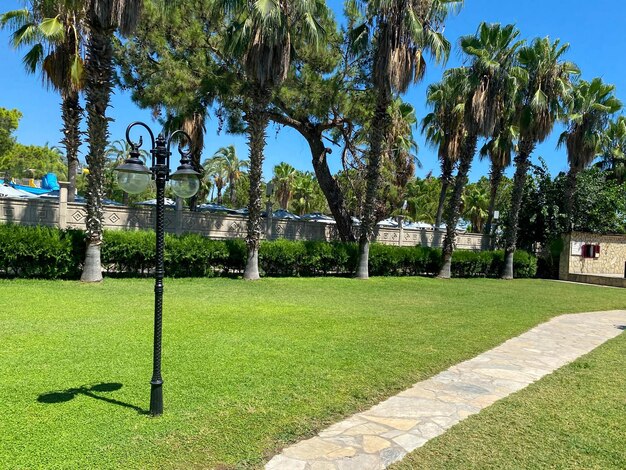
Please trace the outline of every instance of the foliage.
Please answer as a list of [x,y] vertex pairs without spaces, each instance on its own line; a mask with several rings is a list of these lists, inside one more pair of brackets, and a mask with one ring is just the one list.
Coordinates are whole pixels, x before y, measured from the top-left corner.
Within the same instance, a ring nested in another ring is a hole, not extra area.
[[64,180],[67,176],[67,167],[62,154],[57,148],[45,146],[27,145],[16,143],[4,156],[0,156],[0,171],[7,171],[14,177],[21,178],[25,177],[36,178],[40,178],[50,172],[57,174],[60,180]]
[[74,279],[80,276],[79,266],[84,256],[84,236],[82,232],[73,230],[63,231],[53,228],[38,226],[6,225],[0,223],[0,276],[7,277],[51,279]]
[[[547,170],[544,162],[542,166],[534,167],[526,182],[520,216],[519,247],[531,251],[537,242],[546,248],[568,231],[565,200],[568,189],[568,176],[562,173],[552,178]],[[606,173],[597,168],[580,171],[577,176],[577,189],[573,201],[573,229],[578,231],[605,234],[609,233],[626,233],[626,183],[620,184]]]
[[16,109],[10,110],[0,107],[0,159],[15,145],[15,136],[13,135],[14,131],[18,128],[19,122],[22,116],[22,113]]
[[[54,278],[74,278],[80,273],[78,269],[84,253],[84,239],[78,231],[62,231],[51,228],[0,225],[0,256],[5,264],[0,268],[6,276]],[[299,276],[352,275],[356,269],[357,247],[355,243],[277,240],[261,242],[259,259],[261,271],[268,276]],[[174,235],[166,234],[165,267],[167,275],[173,277],[208,277],[241,273],[246,259],[245,243],[241,240],[213,240],[197,234]],[[153,274],[155,262],[155,234],[150,231],[105,231],[101,254],[103,268],[112,276],[144,276]],[[441,250],[418,246],[406,247],[378,244],[372,244],[369,263],[372,274],[379,276],[414,276],[435,274],[441,266]],[[496,277],[502,269],[502,252],[481,252],[459,251],[453,255],[452,272],[455,277]],[[536,258],[520,251],[515,258],[516,274],[520,277],[534,277],[536,272]]]
[[602,137],[600,148],[600,160],[596,165],[604,170],[609,172],[610,177],[616,179],[620,182],[626,181],[626,116],[619,116],[618,118],[610,122]]

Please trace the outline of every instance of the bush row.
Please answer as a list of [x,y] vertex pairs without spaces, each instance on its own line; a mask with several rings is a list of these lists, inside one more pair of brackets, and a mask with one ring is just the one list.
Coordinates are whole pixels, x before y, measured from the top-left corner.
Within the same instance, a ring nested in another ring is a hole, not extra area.
[[[75,279],[79,277],[85,249],[83,232],[72,230],[63,231],[54,228],[11,225],[0,225],[0,276],[11,277],[56,279]],[[261,272],[268,276],[297,276],[350,275],[355,272],[358,255],[357,245],[351,243],[277,240],[261,242],[259,258]],[[238,274],[244,270],[247,252],[244,240],[211,240],[203,236],[194,234],[176,235],[166,234],[165,265],[166,275],[172,277],[206,277]],[[153,273],[155,262],[155,233],[148,231],[106,231],[101,251],[103,267],[109,275],[124,276],[146,276]],[[442,262],[441,250],[421,246],[401,247],[373,243],[370,248],[370,274],[376,276],[433,275],[438,272]],[[456,251],[453,256],[452,271],[453,277],[498,277],[504,263],[503,251],[478,252]],[[522,251],[517,251],[514,260],[515,276],[520,278],[535,277],[537,269],[537,258]]]

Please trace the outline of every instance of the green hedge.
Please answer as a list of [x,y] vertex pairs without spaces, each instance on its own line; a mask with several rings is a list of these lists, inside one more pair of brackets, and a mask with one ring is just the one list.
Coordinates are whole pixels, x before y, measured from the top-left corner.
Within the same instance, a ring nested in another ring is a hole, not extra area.
[[[84,255],[84,235],[81,231],[13,225],[0,225],[0,276],[11,277],[56,279],[75,279],[79,278]],[[353,243],[275,240],[261,242],[259,257],[260,269],[265,276],[314,276],[335,275],[350,276],[355,272],[358,255],[357,245]],[[172,277],[206,277],[241,274],[245,266],[247,250],[244,240],[212,240],[197,234],[176,235],[166,234],[165,265],[166,275]],[[106,231],[101,251],[103,268],[112,276],[149,276],[155,271],[155,233],[150,231]],[[370,248],[370,274],[376,276],[434,275],[439,271],[442,261],[441,250],[418,246],[400,247],[373,243]],[[453,277],[498,277],[503,268],[504,256],[502,251],[476,252],[459,250],[453,254],[452,273]],[[537,270],[537,259],[524,251],[516,251],[514,261],[515,278],[535,277]]]
[[53,228],[38,226],[0,225],[0,275],[10,277],[56,279],[71,279],[80,277],[80,270],[85,251],[84,235],[82,232],[73,230],[63,231]]

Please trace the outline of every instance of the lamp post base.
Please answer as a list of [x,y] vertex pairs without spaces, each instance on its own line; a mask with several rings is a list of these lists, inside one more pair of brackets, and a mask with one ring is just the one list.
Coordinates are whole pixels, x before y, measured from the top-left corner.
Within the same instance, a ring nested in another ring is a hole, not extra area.
[[158,416],[162,415],[163,411],[163,401],[162,388],[163,380],[158,380],[156,381],[151,381],[151,388],[150,411],[151,416]]

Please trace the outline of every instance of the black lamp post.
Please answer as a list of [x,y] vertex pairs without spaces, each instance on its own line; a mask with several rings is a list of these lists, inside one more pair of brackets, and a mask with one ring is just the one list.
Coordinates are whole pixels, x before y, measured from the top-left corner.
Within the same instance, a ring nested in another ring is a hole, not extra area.
[[[155,180],[157,189],[156,206],[157,215],[156,222],[156,257],[155,290],[154,340],[153,355],[153,370],[151,386],[150,413],[154,416],[161,415],[163,411],[163,405],[161,367],[162,309],[163,300],[165,207],[165,188],[167,180],[171,180],[172,189],[177,196],[184,198],[189,198],[196,194],[199,188],[199,173],[194,170],[189,157],[190,151],[185,152],[180,144],[178,148],[181,158],[180,165],[175,173],[170,175],[170,145],[174,137],[182,134],[190,143],[190,137],[183,131],[176,131],[167,137],[161,134],[155,140],[152,132],[148,126],[141,122],[135,122],[128,126],[126,133],[126,139],[131,147],[129,158],[121,165],[116,168],[118,183],[123,190],[130,194],[139,194],[147,188],[151,180]],[[152,158],[152,168],[147,168],[140,158],[139,149],[143,142],[141,136],[137,144],[130,139],[130,130],[136,126],[140,126],[146,129],[150,136],[152,147],[150,151]]]

